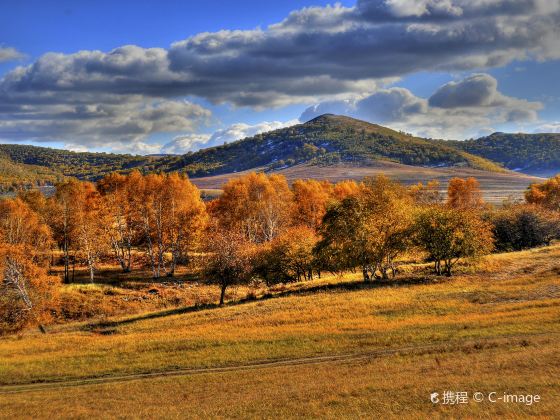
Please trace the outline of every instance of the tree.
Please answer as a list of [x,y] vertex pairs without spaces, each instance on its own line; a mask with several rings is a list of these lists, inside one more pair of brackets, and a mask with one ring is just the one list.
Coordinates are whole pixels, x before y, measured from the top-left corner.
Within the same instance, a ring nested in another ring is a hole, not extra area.
[[[132,203],[138,225],[142,233],[142,241],[150,261],[153,277],[158,278],[164,275],[170,276],[174,275],[177,264],[188,262],[188,250],[196,246],[207,221],[206,209],[198,190],[185,175],[174,174],[150,174],[144,177],[135,174],[131,181],[135,192],[135,197]],[[167,261],[166,254],[171,254],[171,260]]]
[[353,195],[358,194],[360,190],[360,186],[353,180],[345,180],[335,184],[333,188],[333,196],[336,200],[341,201],[346,198]]
[[41,324],[49,314],[48,309],[51,309],[56,298],[56,278],[47,276],[43,267],[51,241],[51,232],[38,215],[32,211],[30,207],[20,199],[0,200],[0,290],[0,331],[13,331],[33,322],[38,323],[43,332]]
[[178,263],[186,264],[188,260],[187,250],[191,249],[197,246],[204,228],[207,222],[206,208],[201,198],[199,189],[191,183],[186,176],[175,173],[166,176],[164,185],[165,199],[167,204],[164,219],[164,232],[171,256],[170,268],[167,274],[173,276]]
[[318,240],[315,230],[307,226],[297,226],[290,228],[270,242],[259,247],[257,255],[255,259],[255,273],[264,279],[267,285],[279,283],[313,279],[313,272],[316,268],[313,250]]
[[107,249],[106,225],[110,222],[107,217],[100,195],[92,183],[72,180],[58,185],[56,196],[63,210],[63,224],[66,276],[68,276],[68,250],[69,244],[73,243],[79,255],[83,257],[89,272],[90,282],[93,283],[98,259]]
[[452,178],[449,182],[447,196],[447,205],[456,209],[474,209],[481,208],[484,204],[479,182],[475,178],[471,177],[466,179],[458,178]]
[[435,274],[451,276],[453,267],[460,258],[471,258],[486,254],[492,251],[494,246],[494,239],[492,233],[492,225],[488,222],[484,221],[477,212],[437,206],[432,206],[419,211],[414,227],[416,243],[428,253],[428,260],[434,262]]
[[220,288],[220,297],[219,304],[223,305],[225,299],[226,289],[234,285],[249,283],[252,278],[253,268],[253,264],[255,253],[255,246],[246,239],[242,232],[238,230],[225,230],[218,226],[214,225],[208,232],[206,246],[206,255],[204,261],[203,275],[206,281],[211,284],[217,284]]
[[317,229],[320,225],[326,211],[326,208],[333,195],[333,185],[325,181],[307,180],[297,180],[293,183],[292,188],[294,195],[295,206],[294,213],[294,224],[306,226],[313,229]]
[[237,230],[242,232],[246,239],[254,243],[263,243],[273,239],[291,224],[291,217],[293,213],[293,194],[283,176],[277,175],[268,176],[262,173],[251,173],[244,176],[230,180],[224,187],[224,191],[214,208],[214,214],[222,227],[229,230]]
[[536,183],[531,185],[525,193],[525,198],[528,203],[537,205],[552,211],[560,211],[560,175],[556,175],[555,177],[549,179],[542,183]]
[[512,251],[547,245],[554,239],[560,237],[560,225],[558,215],[554,213],[535,205],[511,205],[496,211],[491,215],[494,236],[496,240],[496,249],[500,251]]
[[123,272],[130,272],[132,263],[132,249],[134,244],[137,243],[140,235],[138,224],[134,217],[134,211],[132,205],[134,201],[133,198],[136,193],[134,178],[141,176],[136,170],[133,175],[127,176],[115,173],[106,176],[98,182],[97,188],[102,197],[102,205],[107,215],[106,234],[109,239],[113,253]]
[[364,181],[358,194],[346,198],[329,209],[326,214],[320,231],[322,239],[318,244],[315,251],[319,260],[332,272],[361,266],[364,281],[368,281],[372,278],[388,278],[388,270],[395,276],[396,268],[394,262],[397,256],[407,248],[412,220],[412,200],[405,188],[383,176]]
[[412,185],[409,189],[411,195],[416,203],[420,205],[430,205],[437,204],[441,202],[441,195],[439,189],[440,184],[437,180],[433,180],[424,184],[420,182],[418,184]]

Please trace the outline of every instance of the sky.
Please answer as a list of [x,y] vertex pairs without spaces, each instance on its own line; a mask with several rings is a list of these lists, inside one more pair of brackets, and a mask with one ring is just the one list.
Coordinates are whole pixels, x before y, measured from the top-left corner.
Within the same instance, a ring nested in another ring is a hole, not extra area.
[[333,3],[317,0],[285,0],[278,2],[247,0],[163,1],[51,0],[0,2],[0,143],[30,144],[82,151],[98,151],[139,154],[184,153],[306,121],[324,113],[343,114],[425,137],[463,140],[496,132],[560,132],[560,42],[560,0],[362,0]]

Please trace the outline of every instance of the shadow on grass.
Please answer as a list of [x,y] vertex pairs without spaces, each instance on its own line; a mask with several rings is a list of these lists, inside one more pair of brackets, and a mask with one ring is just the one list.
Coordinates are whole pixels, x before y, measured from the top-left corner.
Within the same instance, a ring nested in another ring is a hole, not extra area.
[[436,277],[414,277],[412,278],[385,280],[377,280],[368,282],[356,281],[312,286],[294,290],[287,290],[270,293],[266,293],[260,297],[246,298],[228,302],[224,305],[214,304],[205,304],[189,306],[154,312],[142,315],[134,316],[122,320],[114,321],[103,321],[88,323],[81,328],[82,330],[95,332],[105,335],[116,333],[115,328],[140,321],[160,318],[205,310],[216,309],[222,307],[243,305],[252,302],[262,301],[290,296],[315,294],[321,292],[350,291],[399,287],[405,287],[419,285],[425,285],[444,282],[450,278]]

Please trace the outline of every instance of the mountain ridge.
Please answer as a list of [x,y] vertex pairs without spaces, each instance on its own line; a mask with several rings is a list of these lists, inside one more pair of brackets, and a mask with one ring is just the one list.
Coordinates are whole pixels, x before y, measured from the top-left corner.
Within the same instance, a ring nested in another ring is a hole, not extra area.
[[[222,145],[180,155],[135,156],[126,154],[78,152],[24,145],[0,145],[0,156],[11,165],[26,165],[32,168],[49,168],[49,175],[69,176],[85,180],[96,180],[111,172],[126,173],[138,168],[141,172],[183,172],[194,178],[213,176],[252,170],[276,171],[303,164],[321,166],[341,164],[369,165],[377,160],[425,168],[470,168],[493,172],[508,172],[516,161],[499,155],[500,141],[504,142],[512,136],[543,136],[547,139],[535,153],[545,154],[542,149],[551,144],[549,137],[553,134],[529,135],[498,133],[480,139],[463,141],[450,141],[426,139],[379,125],[340,115],[324,114],[303,123],[259,134]],[[532,158],[530,145],[525,145],[523,154],[517,153],[514,145],[506,149],[509,155],[519,154],[516,159],[520,160],[525,152],[529,164]],[[552,143],[558,146],[558,160],[560,168],[560,139]]]

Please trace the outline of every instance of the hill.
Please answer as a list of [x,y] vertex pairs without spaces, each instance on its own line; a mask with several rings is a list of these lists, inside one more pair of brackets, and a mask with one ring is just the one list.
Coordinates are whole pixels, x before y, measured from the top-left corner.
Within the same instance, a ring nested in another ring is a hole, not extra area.
[[0,150],[15,163],[46,167],[57,173],[86,180],[96,180],[108,173],[117,171],[125,173],[137,168],[143,172],[160,171],[179,171],[195,177],[232,173],[257,168],[271,170],[290,167],[304,163],[321,166],[326,166],[342,162],[367,162],[381,160],[416,166],[435,167],[467,167],[503,173],[502,168],[486,159],[468,153],[452,146],[416,137],[384,127],[347,117],[326,114],[302,124],[261,134],[223,145],[181,155],[136,156],[121,154],[78,152],[23,145],[0,145]]
[[285,168],[304,163],[321,166],[344,162],[364,162],[381,160],[416,166],[435,167],[467,167],[498,172],[504,171],[499,165],[451,146],[413,136],[384,127],[347,117],[325,114],[305,123],[261,134],[221,146],[205,149],[178,157],[163,159],[159,162],[163,170],[181,170],[195,177],[232,173],[257,168],[268,170]]
[[43,166],[31,165],[16,163],[6,155],[0,151],[0,193],[4,193],[12,191],[23,186],[26,187],[39,186],[52,184],[65,178],[61,174],[47,167]]
[[505,168],[533,175],[549,177],[554,175],[560,171],[560,134],[549,133],[533,134],[525,134],[495,133],[488,136],[473,140],[445,142],[461,150],[502,164]]
[[76,152],[59,149],[22,145],[1,144],[0,152],[14,163],[18,164],[33,165],[37,167],[47,167],[58,174],[88,180],[95,180],[110,172],[121,171],[125,172],[137,168],[148,170],[152,170],[151,163],[157,161],[158,157],[137,156],[118,154],[83,152]]

